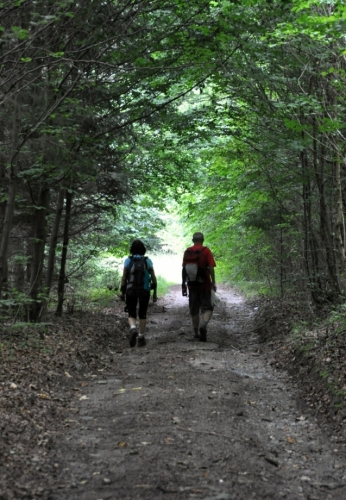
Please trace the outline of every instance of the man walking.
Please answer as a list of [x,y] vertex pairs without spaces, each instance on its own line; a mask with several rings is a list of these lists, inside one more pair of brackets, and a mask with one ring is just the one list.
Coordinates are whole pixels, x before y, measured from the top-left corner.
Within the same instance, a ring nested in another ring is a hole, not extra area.
[[187,286],[189,291],[189,307],[194,333],[194,338],[199,338],[200,341],[206,342],[207,338],[207,327],[213,313],[212,294],[212,290],[216,291],[215,278],[215,273],[214,269],[216,265],[213,255],[209,248],[203,246],[204,236],[200,231],[193,234],[193,246],[186,249],[184,253],[182,273],[182,294],[187,297]]

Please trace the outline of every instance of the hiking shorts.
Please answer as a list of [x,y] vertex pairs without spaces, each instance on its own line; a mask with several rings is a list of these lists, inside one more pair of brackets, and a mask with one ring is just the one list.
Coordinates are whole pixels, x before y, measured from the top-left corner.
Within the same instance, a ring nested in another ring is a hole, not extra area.
[[132,293],[126,293],[126,303],[128,312],[128,316],[133,318],[137,318],[137,304],[138,306],[138,319],[146,319],[147,311],[149,303],[150,296],[150,292],[145,290],[140,291]]
[[200,312],[202,313],[207,310],[213,310],[214,308],[211,302],[211,291],[207,291],[196,287],[197,288],[189,287],[189,307],[191,316],[196,316]]

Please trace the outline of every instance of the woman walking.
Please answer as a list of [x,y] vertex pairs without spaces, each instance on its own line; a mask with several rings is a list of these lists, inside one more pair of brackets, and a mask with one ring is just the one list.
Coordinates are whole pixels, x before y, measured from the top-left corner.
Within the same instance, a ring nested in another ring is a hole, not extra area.
[[[135,347],[138,337],[138,347],[146,346],[145,333],[147,318],[147,313],[150,297],[150,290],[153,289],[153,302],[157,302],[157,282],[151,258],[145,257],[146,248],[141,240],[134,240],[130,248],[130,256],[125,259],[121,287],[122,294],[126,301],[130,331],[130,346]],[[137,315],[139,320],[139,327],[137,330]]]

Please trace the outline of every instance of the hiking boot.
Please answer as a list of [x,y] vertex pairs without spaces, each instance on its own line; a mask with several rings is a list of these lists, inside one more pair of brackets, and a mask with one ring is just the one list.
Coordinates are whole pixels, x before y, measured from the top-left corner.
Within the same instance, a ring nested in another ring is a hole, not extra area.
[[200,334],[197,332],[195,332],[194,335],[194,339],[199,339],[200,338]]
[[130,340],[130,347],[135,347],[138,334],[137,330],[133,328],[133,329],[130,330],[131,335]]
[[138,338],[138,347],[144,347],[146,345],[146,341],[144,336],[142,336]]
[[199,330],[200,332],[199,340],[203,342],[206,342],[207,338],[207,332],[206,327],[201,326]]

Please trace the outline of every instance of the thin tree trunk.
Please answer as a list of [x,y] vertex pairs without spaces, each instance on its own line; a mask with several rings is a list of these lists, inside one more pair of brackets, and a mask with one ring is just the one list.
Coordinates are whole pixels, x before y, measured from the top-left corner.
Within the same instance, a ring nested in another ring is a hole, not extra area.
[[284,294],[284,288],[283,284],[284,276],[284,267],[283,256],[284,252],[283,243],[283,238],[282,217],[282,208],[280,205],[280,286],[281,298],[283,298]]
[[346,265],[345,246],[345,225],[343,209],[342,191],[341,170],[341,166],[340,157],[338,151],[336,151],[335,170],[335,180],[336,202],[336,211],[335,230],[338,253],[339,258],[341,286],[345,297],[346,295]]
[[49,188],[47,187],[41,190],[39,198],[39,204],[35,212],[35,226],[33,248],[33,253],[31,271],[30,290],[29,294],[31,301],[29,312],[29,317],[31,321],[35,321],[38,319],[41,308],[41,301],[39,298],[39,293],[42,289],[42,281],[44,262],[44,253],[46,241],[47,226],[46,222],[46,218],[49,206],[50,192]]
[[17,255],[17,259],[15,260],[14,267],[14,285],[15,289],[19,292],[24,292],[25,276],[24,262],[25,256],[25,250],[23,238],[17,237],[14,242],[12,250],[15,255]]
[[48,258],[46,275],[45,280],[45,292],[48,298],[49,297],[50,291],[52,285],[52,281],[54,269],[56,250],[58,239],[58,233],[62,215],[64,203],[65,193],[65,189],[61,188],[58,197],[54,223],[52,229],[50,240],[49,254]]
[[66,276],[66,269],[67,253],[69,241],[69,229],[71,213],[72,203],[72,199],[73,195],[71,191],[67,190],[66,194],[65,215],[65,219],[63,240],[63,244],[61,260],[59,277],[58,284],[58,303],[56,311],[56,316],[61,316],[63,307],[65,286]]
[[18,130],[19,124],[18,125],[19,117],[19,97],[17,93],[14,108],[12,130],[12,152],[11,167],[9,170],[9,180],[8,195],[5,212],[0,249],[0,299],[2,294],[2,290],[7,286],[8,276],[8,253],[10,241],[10,237],[15,207],[15,201],[17,189],[17,173],[18,151],[18,140],[19,134]]
[[333,302],[337,300],[340,294],[335,258],[333,248],[332,236],[329,222],[328,213],[325,190],[324,167],[325,149],[323,143],[322,145],[318,162],[317,145],[316,136],[314,135],[313,148],[314,146],[313,160],[317,187],[319,191],[319,204],[320,226],[320,231],[326,254],[326,260],[330,281],[332,300]]
[[[1,192],[0,190],[1,195],[5,194],[5,190],[7,183],[6,171],[5,160],[0,155],[0,180]],[[1,236],[3,233],[3,227],[6,209],[6,201],[0,201],[0,245],[1,243]],[[2,123],[0,123],[0,127],[2,127],[5,125]],[[5,140],[2,137],[1,140]]]
[[56,209],[55,214],[55,218],[52,229],[51,233],[48,258],[47,265],[44,288],[44,298],[41,303],[42,310],[40,312],[41,317],[43,317],[47,311],[47,307],[52,284],[54,269],[55,262],[56,250],[58,239],[58,233],[63,210],[64,205],[65,189],[61,188],[59,191]]
[[311,187],[310,174],[308,168],[308,160],[304,150],[301,154],[301,164],[303,172],[303,198],[304,220],[304,234],[305,238],[304,247],[304,251],[306,267],[308,277],[311,296],[316,304],[321,303],[321,281],[319,275],[319,269],[317,249],[317,243],[314,234],[312,220],[311,197]]

